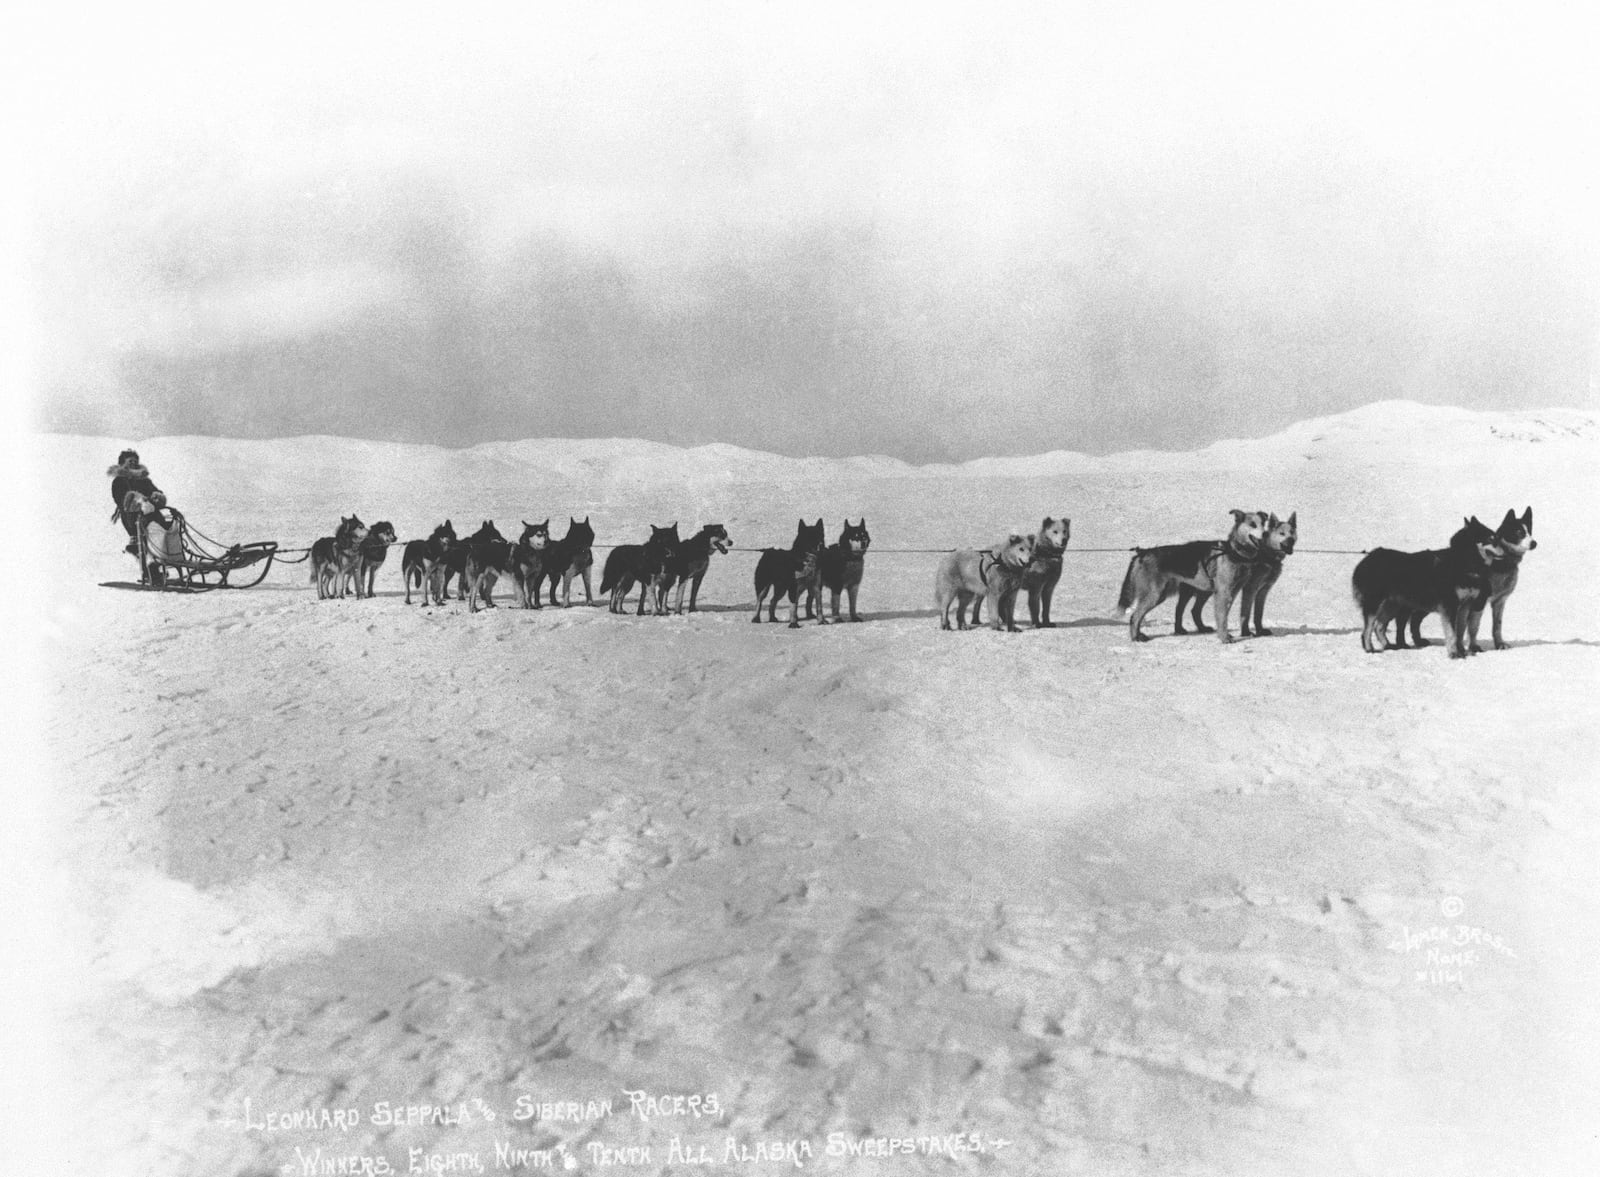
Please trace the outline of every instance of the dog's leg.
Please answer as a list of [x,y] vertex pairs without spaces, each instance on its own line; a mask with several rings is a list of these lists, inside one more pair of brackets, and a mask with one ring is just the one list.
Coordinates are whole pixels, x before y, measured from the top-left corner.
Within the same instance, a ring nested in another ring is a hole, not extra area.
[[1248,637],[1253,635],[1253,622],[1255,602],[1257,587],[1253,577],[1247,577],[1240,593],[1240,637]]
[[1504,609],[1508,594],[1505,596],[1496,597],[1491,601],[1492,617],[1492,633],[1493,645],[1496,650],[1506,650],[1507,646],[1502,635],[1502,621]]
[[1468,647],[1470,654],[1482,653],[1482,649],[1478,641],[1478,634],[1480,629],[1483,612],[1482,601],[1476,606],[1468,609],[1468,632],[1469,636]]
[[841,621],[840,607],[841,593],[841,589],[830,587],[831,605],[832,618],[836,622]]
[[[1366,652],[1375,654],[1384,652],[1388,648],[1387,627],[1392,615],[1391,603],[1386,600],[1380,602],[1366,618],[1363,633],[1363,647]],[[1402,612],[1400,616],[1402,625],[1405,619]]]
[[1234,597],[1237,590],[1232,569],[1228,568],[1225,561],[1219,560],[1218,572],[1214,579],[1215,593],[1213,601],[1217,635],[1221,644],[1231,644],[1235,639],[1229,629],[1229,618]]
[[1437,610],[1444,632],[1444,642],[1448,659],[1455,659],[1462,656],[1457,647],[1458,636],[1456,626],[1457,602],[1446,601],[1438,606]]
[[1149,612],[1171,596],[1175,590],[1173,584],[1169,583],[1161,586],[1152,596],[1151,587],[1146,584],[1139,584],[1132,610],[1129,615],[1129,632],[1130,640],[1136,642],[1149,641],[1148,636],[1142,633],[1142,623]]
[[857,602],[859,587],[859,583],[850,583],[847,588],[849,603],[849,622],[863,622],[857,611]]
[[755,607],[755,612],[751,622],[759,624],[762,620],[763,601],[765,596],[766,590],[764,587],[757,585],[757,599]]
[[1041,617],[1039,624],[1041,628],[1054,628],[1054,623],[1051,618],[1052,599],[1056,583],[1053,579],[1047,579],[1040,591],[1041,605],[1040,613]]
[[1422,623],[1427,615],[1425,611],[1419,610],[1411,613],[1409,620],[1413,647],[1421,649],[1431,644],[1428,640],[1423,638],[1420,631]]
[[789,596],[791,607],[791,615],[788,628],[800,628],[799,619],[799,614],[801,590],[799,584],[795,583],[791,585]]

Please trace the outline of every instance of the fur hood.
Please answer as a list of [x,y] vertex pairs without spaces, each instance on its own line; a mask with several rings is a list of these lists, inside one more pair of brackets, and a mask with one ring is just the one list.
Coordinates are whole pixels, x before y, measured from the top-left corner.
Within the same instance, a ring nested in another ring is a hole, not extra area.
[[120,476],[126,476],[132,478],[149,478],[148,469],[142,464],[132,461],[114,465],[108,468],[107,475],[113,479]]

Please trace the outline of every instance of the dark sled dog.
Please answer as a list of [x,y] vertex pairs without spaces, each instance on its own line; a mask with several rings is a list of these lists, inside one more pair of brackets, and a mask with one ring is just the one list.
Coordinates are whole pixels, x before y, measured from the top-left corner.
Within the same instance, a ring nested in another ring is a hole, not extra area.
[[[1284,558],[1292,554],[1297,540],[1297,511],[1286,520],[1281,520],[1274,514],[1267,515],[1268,528],[1259,551],[1259,557],[1242,590],[1240,631],[1242,636],[1271,636],[1271,631],[1264,626],[1263,617],[1266,596],[1281,576]],[[1192,618],[1196,633],[1213,633],[1212,627],[1205,625],[1201,616],[1202,607],[1212,594],[1195,588],[1186,583],[1179,583],[1174,620],[1174,634],[1186,634],[1183,619],[1186,608],[1192,603]]]
[[316,584],[319,599],[345,596],[348,577],[354,570],[360,544],[368,536],[368,528],[355,516],[342,517],[334,536],[318,538],[312,546],[310,556],[310,580]]
[[561,581],[563,592],[562,606],[570,607],[571,584],[574,577],[581,577],[587,604],[593,604],[590,573],[593,562],[592,547],[595,535],[588,517],[580,522],[569,516],[569,530],[561,540],[552,541],[546,546],[542,576],[549,584],[550,605],[556,605],[556,582]]
[[681,544],[677,522],[664,528],[651,525],[651,537],[642,545],[620,545],[612,549],[605,563],[600,589],[601,596],[610,595],[609,611],[613,613],[625,612],[626,597],[636,583],[640,586],[638,615],[643,617],[648,601],[654,614],[664,613],[664,595],[663,582],[668,574],[669,563],[678,555]]
[[470,554],[464,539],[458,541],[449,546],[432,570],[433,581],[437,586],[435,596],[439,604],[450,597],[450,581],[455,578],[457,582],[456,600],[466,600],[468,592],[467,566]]
[[457,541],[451,520],[447,520],[433,530],[428,539],[408,541],[403,550],[401,567],[405,591],[405,604],[410,604],[413,581],[421,591],[423,605],[429,604],[431,595],[433,604],[443,604],[443,585],[434,586],[434,570],[445,554]]
[[523,531],[512,552],[511,561],[511,572],[519,606],[525,608],[542,609],[541,590],[547,549],[549,545],[549,518],[536,526],[523,520]]
[[809,608],[815,603],[815,614],[819,624],[826,624],[820,609],[820,557],[826,543],[823,520],[819,518],[813,526],[799,520],[796,536],[789,550],[769,548],[763,550],[756,567],[754,579],[757,598],[753,622],[761,622],[763,600],[771,593],[768,621],[775,622],[779,599],[787,595],[791,603],[790,628],[799,628],[799,599],[803,591]]
[[1136,550],[1124,578],[1118,604],[1119,610],[1129,610],[1129,632],[1131,641],[1148,641],[1139,628],[1148,612],[1185,584],[1201,593],[1216,593],[1216,630],[1222,643],[1234,641],[1227,622],[1234,597],[1242,592],[1256,568],[1269,517],[1263,512],[1245,512],[1234,508],[1231,512],[1234,522],[1226,540],[1204,541]]
[[[1506,600],[1516,586],[1522,557],[1538,545],[1532,534],[1533,524],[1530,506],[1520,518],[1510,508],[1494,534],[1504,550],[1489,568],[1490,587],[1488,604],[1492,612],[1492,634],[1496,650],[1506,649],[1501,624]],[[1413,646],[1420,648],[1431,644],[1421,636],[1421,625],[1428,611],[1399,609],[1394,616],[1395,634],[1393,642],[1388,641],[1387,626],[1379,631],[1379,641],[1388,648],[1407,649],[1407,630]],[[1477,640],[1484,608],[1480,607],[1470,614],[1468,622],[1468,649],[1471,654],[1483,652]]]
[[1471,613],[1481,611],[1491,596],[1491,573],[1506,551],[1497,535],[1475,517],[1467,518],[1444,549],[1408,553],[1380,547],[1363,556],[1352,573],[1352,593],[1363,614],[1362,646],[1369,654],[1386,650],[1385,630],[1390,621],[1404,614],[1438,612],[1445,630],[1447,656],[1453,659],[1467,656]]
[[687,587],[689,594],[688,612],[697,612],[698,589],[709,569],[713,552],[725,555],[731,548],[731,540],[723,524],[705,524],[695,535],[684,541],[667,565],[667,575],[662,584],[661,603],[664,611],[667,594],[673,586],[677,587],[676,612],[681,615],[684,611],[684,595]]
[[840,593],[847,593],[849,602],[849,622],[859,622],[863,620],[857,613],[857,597],[864,570],[864,557],[872,542],[863,517],[859,524],[852,525],[848,519],[844,520],[838,541],[821,552],[819,569],[822,582],[830,593],[832,618],[836,622],[840,621]]
[[[1533,537],[1533,520],[1530,506],[1520,518],[1510,509],[1495,532],[1503,552],[1490,566],[1488,604],[1492,611],[1492,639],[1495,650],[1507,649],[1502,633],[1502,619],[1506,601],[1517,586],[1520,563],[1525,554],[1538,546]],[[1469,648],[1472,653],[1482,652],[1476,640],[1484,608],[1480,605],[1469,614]]]
[[502,535],[490,520],[484,520],[478,530],[466,539],[463,546],[466,554],[463,582],[467,587],[469,612],[478,612],[480,599],[485,608],[496,608],[492,598],[492,590],[497,577],[512,572],[512,546]]
[[1062,574],[1064,550],[1070,541],[1070,519],[1046,516],[1034,537],[1033,556],[1023,576],[1023,587],[1027,590],[1030,619],[1034,628],[1052,628],[1054,624],[1050,616],[1053,594]]
[[388,549],[398,541],[392,523],[384,521],[373,524],[367,535],[357,547],[357,556],[353,572],[355,594],[358,599],[370,598],[374,595],[374,584],[377,571],[385,562]]

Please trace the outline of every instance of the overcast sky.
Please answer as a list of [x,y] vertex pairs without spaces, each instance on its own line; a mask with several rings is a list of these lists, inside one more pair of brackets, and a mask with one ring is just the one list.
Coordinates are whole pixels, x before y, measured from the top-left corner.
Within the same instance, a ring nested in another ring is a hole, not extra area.
[[1162,5],[780,6],[751,3],[462,7],[124,6],[35,19],[21,92],[31,141],[35,418],[44,428],[127,437],[196,432],[255,437],[327,433],[455,445],[532,436],[637,436],[681,444],[721,441],[793,454],[887,453],[916,461],[1065,449],[1187,448],[1390,397],[1491,408],[1596,403],[1600,104],[1584,8],[1557,17],[1533,5]]

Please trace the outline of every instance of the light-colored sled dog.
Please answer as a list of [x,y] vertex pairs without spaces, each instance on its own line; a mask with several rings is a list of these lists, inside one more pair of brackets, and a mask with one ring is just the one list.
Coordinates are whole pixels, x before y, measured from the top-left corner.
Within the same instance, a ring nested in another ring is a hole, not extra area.
[[1003,627],[1011,632],[1020,632],[1014,621],[1015,600],[1033,556],[1035,542],[1032,536],[1012,533],[1004,540],[986,550],[959,549],[943,556],[937,570],[935,584],[936,604],[940,612],[941,629],[951,629],[949,611],[952,603],[956,604],[956,629],[967,629],[966,608],[969,603],[990,601],[991,626],[997,630]]
[[1268,529],[1268,515],[1263,512],[1246,512],[1236,509],[1230,512],[1235,523],[1226,539],[1136,550],[1126,572],[1117,608],[1129,612],[1129,633],[1131,641],[1147,641],[1140,628],[1147,613],[1184,585],[1200,593],[1215,593],[1216,632],[1223,644],[1235,640],[1229,630],[1229,616],[1234,598],[1241,594],[1259,562],[1263,539]]

